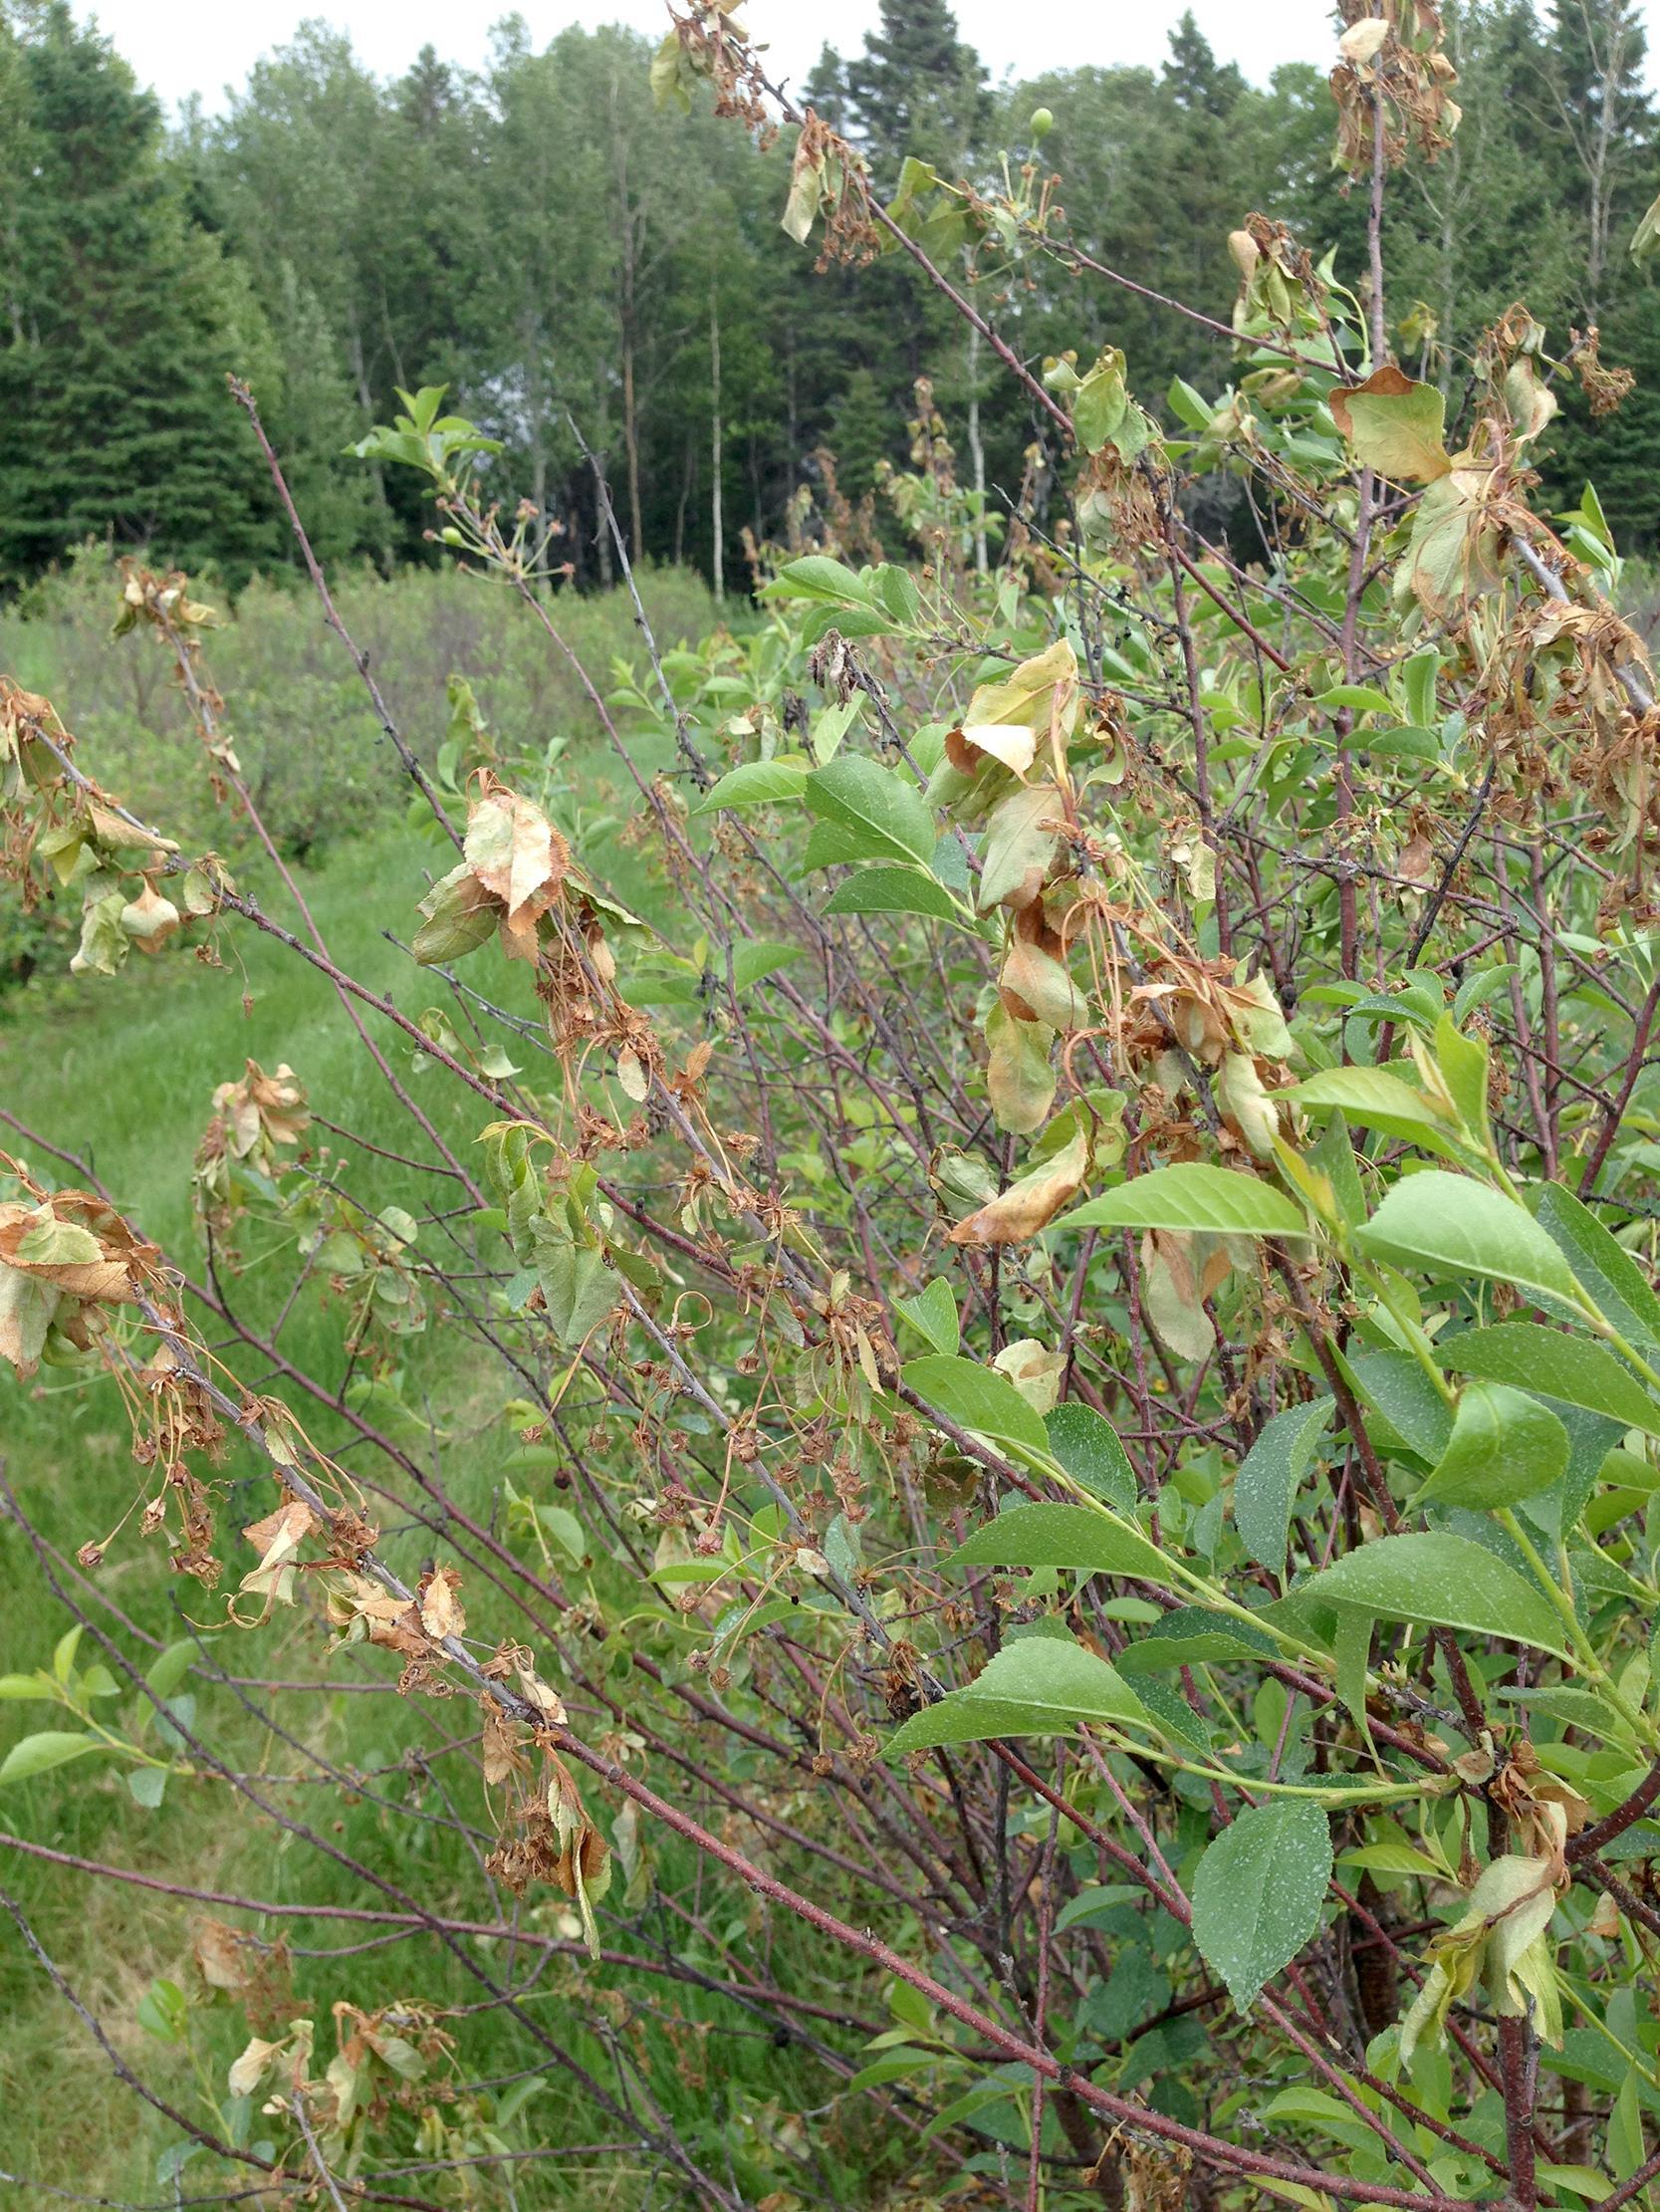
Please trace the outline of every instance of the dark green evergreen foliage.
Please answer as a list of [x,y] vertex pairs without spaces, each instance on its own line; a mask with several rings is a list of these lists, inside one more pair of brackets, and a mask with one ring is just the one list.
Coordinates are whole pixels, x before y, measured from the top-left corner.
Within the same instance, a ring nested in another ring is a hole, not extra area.
[[84,535],[108,535],[119,543],[154,543],[173,559],[243,572],[278,547],[271,506],[252,457],[228,435],[225,371],[262,363],[271,342],[241,266],[188,217],[179,177],[160,161],[160,113],[104,39],[77,26],[65,4],[36,16],[26,39],[4,31],[7,131],[6,323],[0,358],[0,573],[28,574]]
[[993,110],[979,56],[958,37],[956,19],[944,0],[882,0],[879,29],[867,35],[862,52],[843,61],[827,51],[811,84],[810,97],[868,157],[878,181],[889,184],[907,153],[933,163],[945,173],[958,173],[983,145]]
[[[775,539],[822,446],[838,450],[842,488],[859,498],[884,460],[903,466],[915,379],[930,375],[966,474],[971,395],[988,486],[1013,494],[1045,425],[1017,384],[971,362],[961,324],[904,256],[823,273],[780,230],[790,144],[761,153],[701,108],[687,120],[653,111],[643,41],[617,29],[566,31],[541,52],[510,18],[477,77],[426,51],[398,81],[378,84],[340,35],[315,22],[258,65],[223,119],[187,114],[170,147],[121,65],[53,7],[16,16],[0,57],[0,237],[8,285],[0,336],[8,469],[0,557],[8,575],[30,574],[85,532],[154,538],[157,555],[242,571],[290,554],[221,383],[225,368],[250,375],[323,552],[388,566],[429,555],[410,488],[342,458],[345,448],[397,408],[396,389],[441,381],[506,447],[497,478],[559,519],[579,579],[604,583],[613,561],[575,428],[604,457],[625,538],[650,557],[713,564],[718,501],[728,584],[747,582],[741,533]],[[1465,123],[1440,161],[1410,163],[1386,215],[1387,324],[1397,358],[1444,387],[1455,426],[1481,335],[1515,300],[1518,237],[1528,240],[1526,300],[1559,355],[1595,322],[1605,360],[1638,373],[1624,407],[1594,420],[1570,373],[1555,379],[1563,407],[1541,456],[1547,500],[1571,506],[1589,475],[1626,547],[1653,550],[1660,527],[1660,299],[1626,242],[1660,180],[1660,146],[1635,0],[1447,0]],[[884,0],[878,27],[848,56],[826,53],[806,92],[891,186],[907,150],[956,177],[990,176],[1001,153],[1056,169],[1071,235],[1105,266],[1228,323],[1237,285],[1226,237],[1253,208],[1288,224],[1348,283],[1364,284],[1365,189],[1331,189],[1332,109],[1321,52],[1254,86],[1184,17],[1159,70],[1084,65],[994,93],[945,0]],[[1069,346],[1122,346],[1137,389],[1154,402],[1176,374],[1216,397],[1234,374],[1227,343],[1155,301],[1101,281],[1057,320],[1052,286],[1015,277],[991,255],[978,270],[953,262],[1027,360]],[[1029,121],[1039,105],[1054,112],[1054,132],[1034,147]]]

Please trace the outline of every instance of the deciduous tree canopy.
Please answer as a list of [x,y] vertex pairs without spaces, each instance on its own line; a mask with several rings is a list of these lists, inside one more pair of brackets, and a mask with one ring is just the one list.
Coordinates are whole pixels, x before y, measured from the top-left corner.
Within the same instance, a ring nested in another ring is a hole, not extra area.
[[[696,103],[684,121],[653,108],[645,42],[616,30],[569,30],[540,53],[510,20],[477,77],[426,51],[400,81],[377,84],[339,35],[313,24],[255,69],[222,118],[187,113],[171,139],[109,46],[57,5],[11,12],[1,53],[9,124],[0,153],[7,298],[0,564],[23,579],[89,531],[219,564],[231,579],[290,557],[290,542],[250,466],[209,455],[224,417],[215,379],[228,367],[253,378],[328,553],[422,559],[422,520],[395,478],[351,472],[341,450],[395,405],[395,390],[437,382],[505,444],[502,475],[563,521],[578,574],[597,581],[612,565],[573,426],[614,465],[633,553],[712,565],[718,505],[730,578],[743,578],[742,539],[786,539],[791,501],[833,446],[855,498],[872,487],[876,460],[904,461],[914,379],[929,374],[952,435],[976,441],[993,505],[1018,493],[1039,420],[909,265],[819,279],[778,225],[782,154],[756,155]],[[1630,0],[1463,0],[1447,24],[1472,127],[1393,197],[1385,218],[1388,329],[1405,357],[1449,394],[1465,386],[1482,333],[1524,288],[1533,314],[1562,331],[1599,329],[1602,360],[1638,380],[1620,411],[1596,417],[1607,386],[1568,399],[1545,482],[1565,502],[1591,474],[1620,543],[1644,550],[1660,530],[1660,480],[1645,459],[1660,432],[1660,321],[1652,283],[1624,251],[1660,169],[1640,19]],[[1092,256],[1225,319],[1234,276],[1221,241],[1251,207],[1357,266],[1365,196],[1331,191],[1324,55],[1258,85],[1218,61],[1189,17],[1157,73],[1093,64],[993,92],[943,0],[884,0],[878,29],[848,55],[827,51],[806,95],[867,155],[879,190],[892,196],[906,154],[990,187],[1005,147],[1060,171],[1072,237]],[[985,250],[973,265],[1013,343],[1034,360],[1062,345],[1120,345],[1154,395],[1175,375],[1206,382],[1219,361],[1215,338],[1121,292],[1086,333],[1057,316],[1051,287],[1007,280]],[[1042,107],[1055,128],[1037,144],[1029,120]]]

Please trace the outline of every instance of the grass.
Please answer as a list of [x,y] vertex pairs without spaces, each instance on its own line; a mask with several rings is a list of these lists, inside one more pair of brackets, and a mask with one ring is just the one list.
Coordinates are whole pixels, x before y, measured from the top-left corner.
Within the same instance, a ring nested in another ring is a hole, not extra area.
[[[401,1111],[361,1050],[327,981],[269,941],[241,928],[224,936],[225,969],[167,953],[111,981],[36,981],[0,1000],[0,1096],[26,1122],[87,1159],[131,1217],[176,1256],[201,1264],[188,1198],[191,1161],[216,1084],[240,1075],[245,1059],[295,1065],[328,1117],[394,1151],[407,1148]],[[207,1994],[190,1960],[201,1907],[0,1850],[0,1885],[16,1896],[63,1972],[156,2091],[199,2114],[248,2032],[239,2008]],[[434,1719],[465,1735],[465,1709],[418,1707],[330,1685],[286,1712],[311,1751],[376,1780],[357,1792],[283,1778],[283,1750],[222,1686],[197,1682],[205,1731],[228,1756],[260,1769],[284,1808],[423,1901],[478,1918],[494,1908],[478,1867],[451,1832],[394,1811],[437,1806],[446,1780],[398,1764]],[[656,1991],[669,2016],[634,2009],[618,1971],[559,1963],[530,2000],[597,2075],[609,2072],[609,2041],[623,2029],[677,2129],[763,2194],[773,2118],[824,2100],[830,2079],[711,1995]],[[149,2201],[177,2127],[133,2098],[1,1919],[0,2174],[30,2177],[13,2202],[46,2205],[49,2185]],[[0,1791],[0,1827],[69,1853],[276,1900],[355,1901],[355,1879],[322,1850],[247,1820],[221,1786],[182,1781],[153,1812],[135,1805],[113,1765],[91,1759]],[[113,1387],[71,1385],[46,1368],[26,1390],[0,1380],[7,1471],[46,1541],[69,1556],[126,1513],[137,1481]],[[348,970],[416,1017],[438,994],[381,932],[411,909],[440,860],[381,811],[370,835],[317,838],[304,888],[333,951]],[[318,2025],[319,2067],[334,2049],[329,2006],[415,1998],[444,2010],[476,2004],[480,1990],[435,1943],[334,1955],[355,1933],[337,1923],[290,1922],[263,1931],[294,1936],[294,1988]],[[426,1395],[446,1435],[444,1480],[468,1510],[491,1511],[498,1477],[500,1374],[480,1371],[465,1338],[437,1333],[413,1347],[411,1395]],[[169,1577],[156,1552],[129,1528],[100,1574],[100,1589],[129,1623],[117,1638],[142,1664],[147,1646],[222,1621],[222,1598]],[[0,1526],[0,1672],[41,1667],[70,1622],[23,1535]],[[646,2178],[615,2158],[522,2169],[512,2199],[483,2179],[479,2203],[597,2207],[641,2202]],[[58,619],[3,640],[24,680],[96,696],[103,672],[78,682],[84,637],[61,606]],[[594,2143],[614,2130],[553,2073],[516,2121],[519,2141]],[[232,1654],[235,1668],[287,1680],[323,1674],[317,1622],[286,1615]],[[531,2062],[523,2033],[486,2010],[458,2021],[469,2079],[518,2072]],[[379,1022],[381,1046],[461,1153],[472,1144],[478,1115],[413,1067],[407,1041]],[[328,1376],[342,1373],[339,1316],[302,1305],[284,1329],[284,1349]],[[220,1551],[234,1557],[234,1527],[270,1508],[272,1486],[245,1451],[230,1460]],[[375,1204],[429,1205],[430,1182],[387,1161],[368,1163]],[[189,2000],[190,2031],[178,2044],[146,2030],[156,1983],[172,1982]],[[62,1720],[39,1704],[0,1703],[0,1747]],[[576,774],[585,806],[604,807],[606,772],[585,751]],[[239,880],[276,913],[282,895],[268,868],[238,861]],[[345,1653],[330,1682],[388,1679],[378,1657]],[[563,1898],[536,1891],[525,1902],[530,1925],[562,1926]],[[389,1532],[393,1560],[416,1567],[424,1531]],[[184,2169],[186,2192],[218,2186],[216,2162],[204,2156]],[[619,851],[617,889],[635,904],[651,897]],[[247,1296],[269,1318],[275,1273]],[[158,787],[175,775],[146,756]]]

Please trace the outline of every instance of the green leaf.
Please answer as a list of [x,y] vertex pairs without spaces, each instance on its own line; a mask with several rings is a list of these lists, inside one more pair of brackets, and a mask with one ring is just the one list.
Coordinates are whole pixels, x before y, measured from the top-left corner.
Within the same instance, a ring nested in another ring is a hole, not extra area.
[[1538,1221],[1562,1253],[1576,1278],[1600,1313],[1621,1335],[1641,1348],[1660,1348],[1660,1300],[1640,1267],[1588,1207],[1559,1185],[1550,1184],[1541,1192]]
[[1296,1588],[1293,1599],[1366,1611],[1377,1617],[1486,1634],[1569,1656],[1565,1627],[1559,1615],[1538,1588],[1481,1545],[1446,1531],[1385,1537],[1365,1544]]
[[1329,1184],[1337,1222],[1346,1227],[1356,1226],[1366,1218],[1366,1203],[1345,1116],[1337,1110],[1319,1137],[1304,1156],[1306,1166],[1324,1177]]
[[1338,1864],[1358,1866],[1365,1870],[1413,1875],[1443,1881],[1448,1879],[1448,1869],[1417,1847],[1401,1842],[1382,1842],[1345,1849],[1338,1857]]
[[1174,376],[1167,390],[1166,399],[1173,412],[1188,428],[1201,433],[1206,431],[1216,411],[1193,386],[1179,376]]
[[1566,2192],[1592,2203],[1597,2203],[1612,2193],[1614,2183],[1594,2168],[1582,2165],[1569,2165],[1541,2159],[1536,2166],[1537,2179],[1553,2190]]
[[577,1245],[574,1241],[549,1239],[537,1253],[536,1274],[543,1292],[549,1324],[558,1343],[565,1350],[576,1351],[612,1311],[618,1300],[618,1285],[605,1264],[602,1248]]
[[1439,650],[1432,645],[1413,653],[1399,669],[1409,722],[1424,727],[1432,726],[1438,718],[1436,689],[1441,665]]
[[143,1807],[152,1810],[158,1808],[162,1801],[168,1777],[167,1769],[159,1767],[139,1766],[128,1770],[125,1776],[126,1787],[134,1802]]
[[1295,1958],[1315,1933],[1333,1864],[1328,1821],[1320,1808],[1304,1801],[1290,1801],[1243,1811],[1205,1850],[1192,1883],[1192,1937],[1203,1959],[1224,1981],[1239,2011],[1246,2014],[1266,1983]]
[[0,1675],[0,1700],[48,1700],[57,1702],[53,1685],[44,1673],[28,1675],[15,1674]]
[[1292,1509],[1299,1487],[1313,1460],[1316,1442],[1330,1419],[1334,1400],[1324,1395],[1309,1403],[1293,1406],[1268,1420],[1236,1473],[1233,1488],[1234,1523],[1249,1557],[1279,1576],[1285,1572]]
[[97,1265],[105,1256],[97,1238],[82,1225],[51,1217],[38,1221],[25,1232],[15,1249],[19,1263],[47,1265]]
[[809,775],[804,791],[810,812],[853,840],[853,857],[912,860],[926,864],[938,840],[934,818],[919,792],[894,772],[859,754],[843,754]]
[[1051,1455],[1072,1479],[1125,1514],[1133,1515],[1138,1497],[1137,1478],[1112,1423],[1093,1408],[1073,1400],[1053,1409],[1045,1419]]
[[944,1278],[935,1278],[912,1299],[894,1299],[894,1307],[924,1338],[936,1353],[955,1357],[960,1346],[960,1331],[956,1302],[950,1283]]
[[1000,1374],[968,1358],[935,1352],[906,1363],[901,1371],[904,1383],[921,1399],[959,1426],[999,1443],[1014,1445],[1029,1453],[1047,1454],[1048,1438],[1043,1419],[1014,1385]]
[[1352,1355],[1346,1362],[1352,1381],[1368,1407],[1383,1420],[1407,1448],[1433,1463],[1444,1453],[1452,1425],[1452,1411],[1433,1379],[1412,1353],[1397,1349]]
[[1084,1723],[1150,1725],[1144,1706],[1111,1665],[1069,1638],[1032,1636],[1005,1646],[973,1682],[909,1718],[888,1742],[889,1756],[924,1747],[982,1741],[996,1737],[1068,1733]]
[[1525,1704],[1529,1709],[1597,1735],[1601,1740],[1636,1746],[1629,1721],[1594,1692],[1567,1686],[1524,1687],[1501,1685],[1494,1694],[1505,1702]]
[[1301,1209],[1284,1193],[1256,1176],[1200,1163],[1182,1163],[1150,1170],[1063,1216],[1057,1227],[1125,1227],[1282,1237],[1306,1237],[1307,1223]]
[[847,2081],[847,2091],[855,2091],[937,2067],[942,2063],[939,2054],[907,2046],[901,2046],[890,2051],[862,2068]]
[[810,599],[844,605],[872,606],[871,590],[860,577],[832,558],[823,555],[809,555],[786,564],[767,593],[768,597]]
[[180,1987],[169,1979],[159,1979],[152,1983],[137,2006],[135,2016],[139,2026],[160,2040],[176,2044],[184,2041],[188,2032],[189,2001]]
[[1016,1505],[976,1530],[945,1564],[1024,1568],[1054,1567],[1083,1574],[1105,1573],[1171,1586],[1170,1570],[1162,1553],[1137,1530],[1089,1507],[1039,1502]]
[[572,1567],[581,1568],[587,1560],[588,1547],[582,1526],[576,1515],[565,1507],[543,1504],[535,1507],[537,1521],[544,1532],[565,1554]]
[[1393,701],[1375,687],[1361,684],[1343,683],[1316,694],[1312,703],[1326,710],[1344,709],[1395,714]]
[[734,989],[740,993],[749,991],[758,982],[803,958],[805,948],[800,945],[763,940],[745,939],[732,947],[732,980]]
[[1355,1233],[1354,1242],[1366,1255],[1405,1267],[1419,1267],[1459,1279],[1475,1276],[1575,1303],[1579,1295],[1573,1274],[1551,1238],[1521,1205],[1487,1185],[1443,1170],[1429,1169],[1403,1178],[1392,1187],[1368,1223]]
[[1549,1487],[1564,1472],[1569,1456],[1569,1437],[1562,1422],[1535,1399],[1505,1384],[1478,1379],[1468,1383],[1460,1397],[1448,1446],[1414,1502],[1488,1510],[1511,1506]]
[[886,636],[893,626],[889,616],[872,606],[868,608],[821,603],[811,606],[800,619],[797,642],[801,650],[809,649],[833,630],[844,640],[868,636]]
[[1331,1643],[1336,1663],[1335,1680],[1339,1700],[1350,1714],[1372,1757],[1376,1757],[1366,1705],[1366,1684],[1374,1622],[1372,1616],[1363,1610],[1340,1610],[1335,1613]]
[[870,578],[870,588],[877,602],[896,622],[906,625],[916,622],[921,611],[921,598],[916,582],[908,569],[894,563],[884,563],[875,569]]
[[1653,1436],[1660,1436],[1660,1411],[1631,1372],[1605,1348],[1532,1322],[1514,1321],[1468,1332],[1440,1341],[1436,1349],[1443,1362],[1454,1372],[1505,1383],[1601,1414]]
[[1434,1039],[1435,1060],[1443,1082],[1465,1128],[1484,1150],[1490,1145],[1489,1101],[1490,1068],[1488,1047],[1484,1040],[1463,1034],[1451,1016],[1443,1015],[1437,1023]]
[[88,1753],[109,1748],[97,1738],[79,1733],[45,1731],[26,1736],[13,1746],[0,1767],[0,1783],[27,1779],[67,1763]]
[[778,760],[741,764],[722,776],[692,812],[699,815],[723,809],[792,802],[803,798],[810,774],[805,766]]
[[1640,219],[1632,238],[1629,249],[1632,259],[1640,263],[1660,250],[1660,197],[1656,197]]
[[895,865],[863,868],[838,884],[824,909],[825,915],[891,913],[906,913],[946,920],[958,918],[957,907],[947,891],[933,876]]
[[1131,404],[1124,379],[1124,356],[1117,348],[1107,348],[1070,395],[1074,431],[1084,452],[1094,454],[1118,431]]
[[1147,1634],[1125,1648],[1117,1660],[1121,1670],[1134,1673],[1172,1671],[1191,1665],[1278,1656],[1277,1646],[1266,1633],[1248,1624],[1198,1606],[1180,1606],[1150,1626]]
[[1295,1105],[1307,1107],[1340,1109],[1348,1119],[1426,1148],[1446,1153],[1456,1132],[1444,1117],[1437,1115],[1427,1098],[1399,1077],[1380,1067],[1349,1066],[1323,1071],[1278,1095]]
[[1467,974],[1455,997],[1453,1015],[1456,1022],[1463,1023],[1471,1012],[1486,1004],[1489,999],[1508,988],[1511,978],[1520,972],[1518,964],[1506,962],[1478,969]]

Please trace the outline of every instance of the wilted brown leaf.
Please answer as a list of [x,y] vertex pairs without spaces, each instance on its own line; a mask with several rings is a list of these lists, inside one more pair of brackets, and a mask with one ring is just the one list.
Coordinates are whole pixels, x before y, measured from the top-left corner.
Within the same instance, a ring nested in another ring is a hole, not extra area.
[[1026,1241],[1045,1228],[1077,1193],[1089,1168],[1089,1144],[1086,1132],[1080,1130],[1064,1148],[952,1229],[948,1242],[968,1246],[1000,1246]]
[[457,1596],[460,1580],[456,1570],[446,1567],[437,1570],[422,1581],[419,1596],[419,1615],[426,1632],[436,1640],[465,1633],[465,1613]]

